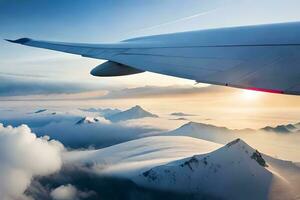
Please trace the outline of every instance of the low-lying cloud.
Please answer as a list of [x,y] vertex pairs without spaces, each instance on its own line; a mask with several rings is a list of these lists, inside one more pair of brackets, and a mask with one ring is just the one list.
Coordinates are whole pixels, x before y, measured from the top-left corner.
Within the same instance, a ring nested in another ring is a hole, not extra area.
[[71,93],[76,93],[80,92],[96,90],[97,89],[94,85],[81,83],[75,83],[64,81],[57,81],[50,80],[43,78],[34,78],[32,77],[26,78],[18,76],[5,76],[0,74],[0,96],[14,96],[31,95],[48,94]]
[[55,200],[78,200],[87,198],[92,195],[93,195],[93,193],[92,191],[84,192],[79,190],[74,186],[70,184],[66,184],[68,185],[62,185],[58,187],[51,191],[50,196]]
[[38,138],[30,129],[28,126],[24,125],[14,128],[10,126],[5,127],[0,123],[0,195],[1,199],[9,200],[22,199],[30,199],[23,193],[30,184],[31,180],[34,176],[44,176],[55,172],[60,169],[62,164],[61,153],[64,149],[62,144],[53,140],[49,140],[49,137],[42,137]]
[[139,125],[130,125],[126,123],[112,123],[102,117],[97,116],[97,122],[77,124],[84,117],[85,113],[78,114],[64,113],[57,113],[50,112],[20,114],[17,116],[13,115],[9,117],[4,116],[0,116],[0,122],[7,126],[8,125],[18,126],[25,124],[29,126],[37,136],[41,137],[47,135],[52,139],[58,140],[66,147],[74,149],[75,148],[87,148],[91,147],[100,148],[109,146],[123,142],[141,137],[143,134],[155,131],[159,131],[159,129],[147,126]]
[[34,129],[37,134],[41,136],[44,135],[49,135],[53,139],[58,140],[62,143],[67,147],[74,148],[86,148],[90,147],[101,148],[109,146],[134,139],[141,137],[143,134],[159,130],[154,128],[149,127],[137,126],[128,126],[123,124],[115,123],[107,123],[99,121],[95,123],[89,124],[75,125],[75,122],[65,121],[55,123],[51,123],[45,126]]
[[74,122],[80,119],[80,116],[77,116],[69,114],[43,114],[27,113],[27,114],[16,116],[7,117],[4,115],[5,116],[0,116],[0,122],[5,125],[19,126],[23,124],[25,124],[32,128],[42,127],[47,125],[51,123],[66,121]]
[[203,93],[218,93],[224,92],[224,87],[214,86],[201,87],[185,86],[178,86],[175,85],[171,86],[160,87],[156,86],[149,86],[133,88],[127,88],[119,90],[114,90],[110,91],[105,95],[100,98],[107,99],[130,98],[136,98],[157,97],[172,96],[189,95]]

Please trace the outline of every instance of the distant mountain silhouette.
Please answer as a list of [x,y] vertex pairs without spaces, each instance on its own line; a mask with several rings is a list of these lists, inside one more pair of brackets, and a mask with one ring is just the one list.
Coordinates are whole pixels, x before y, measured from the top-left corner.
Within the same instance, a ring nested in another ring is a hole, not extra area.
[[260,130],[268,132],[271,132],[283,134],[290,133],[299,132],[300,128],[299,130],[299,125],[297,124],[289,124],[287,125],[279,125],[275,127],[267,126],[261,129]]
[[175,116],[185,117],[186,116],[195,116],[197,115],[191,114],[180,112],[173,112],[175,113],[171,113],[170,115]]
[[231,141],[237,137],[234,133],[234,130],[229,129],[225,127],[220,127],[212,125],[201,123],[193,122],[189,122],[174,130],[165,133],[164,135],[181,136],[188,136],[200,139],[202,139],[214,142],[225,144]]
[[112,115],[105,117],[107,119],[113,122],[126,121],[126,120],[137,119],[141,118],[150,117],[157,118],[158,116],[147,111],[142,108],[141,106],[137,105],[129,109]]
[[47,111],[47,109],[41,109],[36,111],[33,113],[37,113],[35,114],[40,113]]

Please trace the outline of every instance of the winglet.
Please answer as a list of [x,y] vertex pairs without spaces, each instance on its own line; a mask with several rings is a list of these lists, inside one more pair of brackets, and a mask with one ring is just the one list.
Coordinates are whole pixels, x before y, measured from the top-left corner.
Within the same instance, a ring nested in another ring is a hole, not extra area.
[[27,43],[28,42],[32,40],[28,38],[19,38],[21,39],[13,40],[5,39],[6,41],[14,43],[23,44]]

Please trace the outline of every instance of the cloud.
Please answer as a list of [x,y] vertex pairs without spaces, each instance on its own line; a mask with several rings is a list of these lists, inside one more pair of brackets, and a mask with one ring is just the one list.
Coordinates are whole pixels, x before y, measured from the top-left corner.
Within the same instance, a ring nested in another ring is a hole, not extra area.
[[154,97],[158,97],[156,98],[167,96],[175,96],[186,95],[199,94],[216,93],[220,93],[226,91],[225,87],[215,86],[200,87],[190,86],[178,86],[175,85],[171,86],[160,87],[156,86],[149,86],[133,88],[129,88],[118,90],[114,90],[110,91],[105,95],[100,98],[106,99],[110,99],[129,98],[135,98]]
[[[98,148],[105,147],[141,137],[141,135],[154,131],[159,131],[159,129],[143,125],[133,125],[122,123],[112,123],[102,117],[95,117],[98,119],[92,123],[75,124],[84,117],[85,117],[87,113],[81,111],[70,113],[57,112],[54,116],[52,111],[41,112],[43,113],[26,114],[18,113],[16,114],[9,112],[10,116],[6,116],[5,112],[0,118],[0,122],[6,125],[18,126],[26,123],[36,134],[36,135],[41,137],[47,134],[51,138],[60,141],[65,146],[71,148],[83,148],[94,147]],[[95,119],[93,115],[87,116],[87,118]]]
[[114,108],[116,109],[106,108],[105,109],[99,108],[93,108],[83,109],[85,108],[81,109],[81,107],[79,110],[86,112],[98,113],[99,115],[104,117],[112,115],[118,113],[122,112],[122,110],[118,109]]
[[[83,94],[86,99],[106,99],[129,98],[161,97],[187,95],[197,94],[218,93],[227,91],[225,87],[213,86],[204,86],[202,83],[201,86],[187,85],[156,86],[149,86],[130,88],[124,88],[125,86],[101,83],[100,85],[92,80],[86,81],[77,80],[71,81],[65,78],[59,78],[55,79],[44,76],[33,76],[26,74],[0,73],[0,96],[2,100],[9,100],[13,95],[14,99],[18,96],[24,97],[29,96],[32,98],[42,98],[41,95],[47,95],[47,98],[45,99],[53,98],[55,99],[59,97],[61,99],[68,98],[83,98],[79,94]],[[52,97],[48,95],[59,95],[56,97]],[[73,93],[73,97],[69,95]],[[64,96],[59,96],[60,95],[66,95]]]
[[[139,200],[142,199],[159,199],[157,200],[170,199],[178,200],[181,199],[200,199],[198,198],[188,198],[187,195],[184,196],[177,193],[175,194],[171,192],[167,191],[162,191],[152,190],[145,188],[140,187],[129,179],[125,178],[121,178],[113,176],[102,176],[93,172],[93,169],[86,166],[69,166],[64,168],[58,173],[53,176],[43,177],[39,177],[34,180],[34,184],[35,185],[31,184],[29,193],[37,199],[50,200],[57,200],[53,198],[53,192],[51,196],[51,191],[57,187],[57,184],[66,186],[70,184],[75,187],[79,193],[74,200],[78,200],[79,197],[82,200],[86,199],[93,200],[100,200],[123,199]],[[36,188],[38,184],[39,189]]]
[[172,120],[183,121],[187,121],[188,119],[183,117],[179,117],[181,118],[169,119]]
[[60,186],[52,191],[51,193],[51,197],[56,200],[75,200],[77,195],[76,196],[77,191],[76,187],[70,184],[66,185],[64,185]]
[[185,113],[181,112],[176,112],[169,114],[173,116],[178,116],[182,117],[187,116],[198,116],[194,114]]
[[93,192],[84,192],[79,190],[74,186],[70,184],[66,184],[68,185],[62,185],[58,187],[51,191],[50,196],[55,200],[78,200],[83,198],[87,198],[92,195],[93,195]]
[[80,119],[82,117],[77,115],[60,113],[52,114],[54,112],[46,113],[38,113],[40,114],[33,113],[29,113],[25,114],[21,113],[14,114],[13,112],[11,116],[5,116],[12,113],[10,111],[7,115],[4,111],[0,117],[0,122],[5,125],[19,126],[23,124],[25,124],[32,128],[42,127],[47,125],[51,123],[58,123],[63,121],[66,122],[74,122]]
[[45,125],[47,126],[39,127],[34,129],[37,134],[41,136],[45,135],[49,135],[53,139],[58,140],[62,143],[67,147],[74,148],[85,148],[92,147],[101,148],[109,146],[141,137],[143,134],[155,131],[159,131],[159,129],[154,128],[150,127],[138,126],[131,126],[124,124],[120,123],[113,123],[105,122],[105,120],[99,120],[99,122],[88,124],[75,125],[76,122],[64,121],[60,122],[56,122]]
[[94,85],[85,83],[78,83],[59,80],[60,81],[56,81],[43,78],[39,78],[31,77],[27,78],[20,76],[7,76],[0,73],[0,96],[14,96],[27,95],[48,94],[71,93],[81,92],[88,91],[96,90],[98,88]]
[[30,184],[31,180],[34,176],[43,176],[51,174],[60,169],[62,164],[61,155],[63,148],[62,144],[53,140],[49,140],[49,137],[45,137],[37,138],[35,134],[25,125],[14,128],[10,126],[6,127],[0,124],[0,193],[1,199],[9,200],[22,199],[28,199],[28,197],[23,193]]

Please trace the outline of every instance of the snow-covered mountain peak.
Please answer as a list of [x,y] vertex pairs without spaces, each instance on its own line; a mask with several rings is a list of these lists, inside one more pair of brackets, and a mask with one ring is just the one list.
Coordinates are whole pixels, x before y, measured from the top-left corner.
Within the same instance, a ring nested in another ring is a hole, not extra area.
[[[260,186],[262,189],[272,177],[272,173],[266,168],[267,166],[265,161],[259,152],[251,147],[241,139],[237,139],[212,152],[205,154],[197,155],[187,158],[179,160],[163,165],[155,167],[143,173],[137,178],[137,182],[147,187],[160,188],[167,188],[172,190],[186,192],[184,191],[201,192],[201,190],[213,193],[221,196],[240,196],[235,194],[229,194],[229,188],[234,186],[227,185],[230,183],[236,185],[243,185],[241,196],[243,192],[255,191],[264,193],[263,189],[260,192]],[[246,179],[247,185],[244,184]]]
[[157,116],[143,109],[141,106],[137,105],[133,107],[126,111],[129,112],[135,113],[137,114],[143,116],[141,115],[150,116]]
[[204,166],[206,166],[210,164],[211,166],[215,165],[214,163],[218,163],[216,166],[218,167],[213,170],[217,170],[221,165],[221,161],[219,164],[218,161],[222,160],[223,164],[228,163],[226,164],[231,163],[233,166],[235,162],[236,163],[241,164],[241,162],[247,162],[245,163],[252,162],[250,163],[256,162],[258,162],[256,163],[263,167],[267,167],[267,165],[261,154],[250,146],[247,143],[240,139],[236,139],[222,147],[213,152],[210,153],[206,155],[195,155],[189,158],[183,162],[180,166],[187,166],[192,170],[193,170],[193,166],[197,167],[200,163],[204,164]]
[[237,151],[243,154],[244,152],[245,156],[249,156],[250,158],[254,160],[260,165],[263,167],[268,167],[268,166],[262,156],[260,152],[259,151],[254,149],[245,142],[239,138],[225,145],[223,148],[227,148],[233,150],[233,151]]
[[129,109],[107,117],[106,118],[113,122],[124,121],[132,119],[136,119],[148,117],[153,117],[157,118],[158,116],[147,111],[142,108],[141,106],[137,105]]
[[143,108],[139,105],[137,105],[131,108],[133,110],[143,110]]
[[249,151],[253,151],[253,148],[251,147],[245,142],[242,139],[238,138],[228,143],[223,147],[226,148],[224,147],[231,148],[245,149]]

